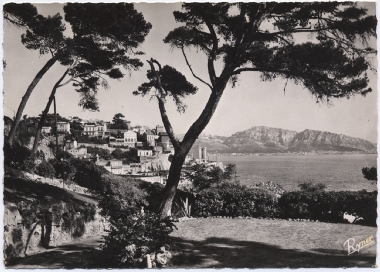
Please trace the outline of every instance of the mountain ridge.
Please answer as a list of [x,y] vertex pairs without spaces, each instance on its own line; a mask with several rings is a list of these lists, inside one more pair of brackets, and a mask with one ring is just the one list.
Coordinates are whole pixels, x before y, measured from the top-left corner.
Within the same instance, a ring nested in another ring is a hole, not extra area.
[[282,153],[325,152],[348,152],[371,153],[376,153],[377,149],[376,145],[366,140],[360,138],[324,131],[306,129],[300,132],[279,128],[275,128],[264,126],[254,126],[246,130],[237,132],[228,137],[206,134],[201,134],[196,141],[194,146],[200,145],[206,147],[209,152],[234,153]]

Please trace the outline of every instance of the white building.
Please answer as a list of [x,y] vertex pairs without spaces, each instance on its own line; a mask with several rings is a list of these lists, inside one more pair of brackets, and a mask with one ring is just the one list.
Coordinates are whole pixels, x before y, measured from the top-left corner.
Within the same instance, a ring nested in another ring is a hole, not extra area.
[[70,133],[70,123],[68,122],[57,122],[57,132],[62,133]]
[[85,123],[84,126],[84,130],[82,134],[90,137],[94,137],[103,138],[105,133],[107,130],[106,124],[102,123]]
[[41,129],[41,133],[44,134],[51,134],[52,132],[52,128],[50,127],[42,127]]
[[124,145],[130,147],[135,147],[137,142],[137,133],[133,131],[126,131],[128,132],[124,132]]
[[153,151],[151,150],[140,150],[140,148],[137,152],[138,157],[142,157],[151,156],[153,155]]

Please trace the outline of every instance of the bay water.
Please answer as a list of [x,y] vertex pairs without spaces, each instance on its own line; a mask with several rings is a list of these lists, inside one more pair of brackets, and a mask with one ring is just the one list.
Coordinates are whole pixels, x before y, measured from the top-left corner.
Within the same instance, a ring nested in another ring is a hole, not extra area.
[[363,176],[361,170],[364,167],[370,167],[377,166],[377,154],[334,154],[312,155],[298,155],[289,154],[285,155],[242,156],[218,156],[217,160],[223,162],[224,166],[229,163],[236,164],[237,168],[237,177],[242,185],[255,185],[261,182],[267,182],[271,181],[280,184],[286,191],[299,190],[298,185],[305,182],[321,183],[325,183],[328,191],[336,191],[347,190],[351,191],[362,190],[372,191],[377,189],[376,183],[366,180]]

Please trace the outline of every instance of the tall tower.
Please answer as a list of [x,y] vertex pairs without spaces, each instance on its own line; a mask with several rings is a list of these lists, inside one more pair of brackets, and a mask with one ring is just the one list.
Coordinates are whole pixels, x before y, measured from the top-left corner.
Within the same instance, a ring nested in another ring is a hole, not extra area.
[[201,163],[206,163],[207,161],[207,151],[206,147],[198,146],[198,148],[197,153],[196,151],[194,155],[194,159],[198,160],[200,164]]

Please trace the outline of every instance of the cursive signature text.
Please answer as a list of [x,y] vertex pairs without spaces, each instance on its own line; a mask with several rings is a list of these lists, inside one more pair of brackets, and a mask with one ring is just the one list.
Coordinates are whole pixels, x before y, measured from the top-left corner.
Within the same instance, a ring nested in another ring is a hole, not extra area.
[[374,236],[370,236],[366,238],[357,243],[356,243],[354,238],[350,238],[345,241],[343,245],[343,247],[347,249],[348,255],[349,255],[355,252],[360,252],[360,250],[366,247],[375,243],[375,239]]

